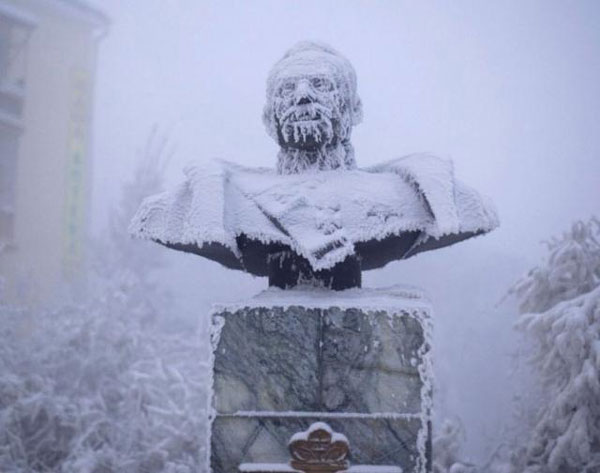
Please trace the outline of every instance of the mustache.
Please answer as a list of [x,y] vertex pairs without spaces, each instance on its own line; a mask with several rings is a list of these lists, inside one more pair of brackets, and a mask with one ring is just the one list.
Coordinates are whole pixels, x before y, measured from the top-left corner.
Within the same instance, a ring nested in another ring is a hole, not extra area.
[[333,117],[333,111],[332,109],[317,102],[312,102],[307,104],[291,105],[282,113],[279,119],[282,123],[289,121],[295,122],[298,121],[318,120],[324,118],[331,120]]

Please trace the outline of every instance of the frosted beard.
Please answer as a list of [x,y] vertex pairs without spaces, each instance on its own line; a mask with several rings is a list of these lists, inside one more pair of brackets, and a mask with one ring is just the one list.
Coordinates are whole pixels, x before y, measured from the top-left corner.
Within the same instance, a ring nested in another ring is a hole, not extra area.
[[296,95],[288,97],[277,94],[273,102],[278,140],[281,147],[278,157],[277,169],[280,174],[291,174],[314,170],[331,170],[340,168],[349,169],[355,167],[354,152],[349,140],[351,121],[343,99],[338,89],[325,92],[311,91],[301,98]]
[[280,142],[282,146],[309,150],[318,148],[334,140],[333,119],[333,112],[332,108],[314,102],[305,104],[297,105],[292,104],[288,108],[285,103],[282,103],[283,113],[275,113],[279,124]]

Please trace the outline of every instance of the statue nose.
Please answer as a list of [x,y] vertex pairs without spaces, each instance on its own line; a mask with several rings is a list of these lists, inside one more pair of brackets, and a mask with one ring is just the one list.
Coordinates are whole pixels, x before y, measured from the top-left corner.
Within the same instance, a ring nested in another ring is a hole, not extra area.
[[298,105],[309,104],[314,100],[314,96],[312,90],[308,81],[306,80],[301,80],[297,86],[296,91],[296,104]]
[[296,102],[297,105],[302,105],[311,103],[312,101],[313,100],[306,96],[302,96],[304,97],[300,97]]

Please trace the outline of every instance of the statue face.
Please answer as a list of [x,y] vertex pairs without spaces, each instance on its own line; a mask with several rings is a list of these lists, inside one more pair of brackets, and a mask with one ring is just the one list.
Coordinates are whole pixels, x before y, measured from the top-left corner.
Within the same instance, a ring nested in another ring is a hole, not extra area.
[[267,79],[266,100],[262,118],[269,135],[276,140],[280,147],[278,154],[277,171],[281,174],[291,174],[314,170],[352,169],[356,167],[353,150],[350,140],[352,127],[362,120],[362,105],[356,91],[356,74],[350,62],[326,44],[305,41],[297,44],[287,51],[271,70]]
[[273,106],[279,143],[283,148],[292,148],[310,151],[319,149],[340,139],[343,132],[341,124],[348,121],[349,117],[343,117],[345,107],[334,76],[323,71],[313,71],[309,73],[289,75],[279,78],[274,91]]

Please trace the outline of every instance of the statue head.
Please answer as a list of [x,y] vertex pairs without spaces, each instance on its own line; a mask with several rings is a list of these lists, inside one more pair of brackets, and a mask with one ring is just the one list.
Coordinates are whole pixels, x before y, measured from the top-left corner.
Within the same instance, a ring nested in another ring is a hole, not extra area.
[[354,155],[350,139],[352,127],[362,120],[362,105],[356,91],[357,83],[354,69],[348,60],[332,48],[323,44],[311,42],[300,42],[285,53],[272,69],[267,80],[267,100],[263,114],[263,120],[268,132],[280,146],[278,169],[280,173],[295,173],[310,169],[355,168]]

